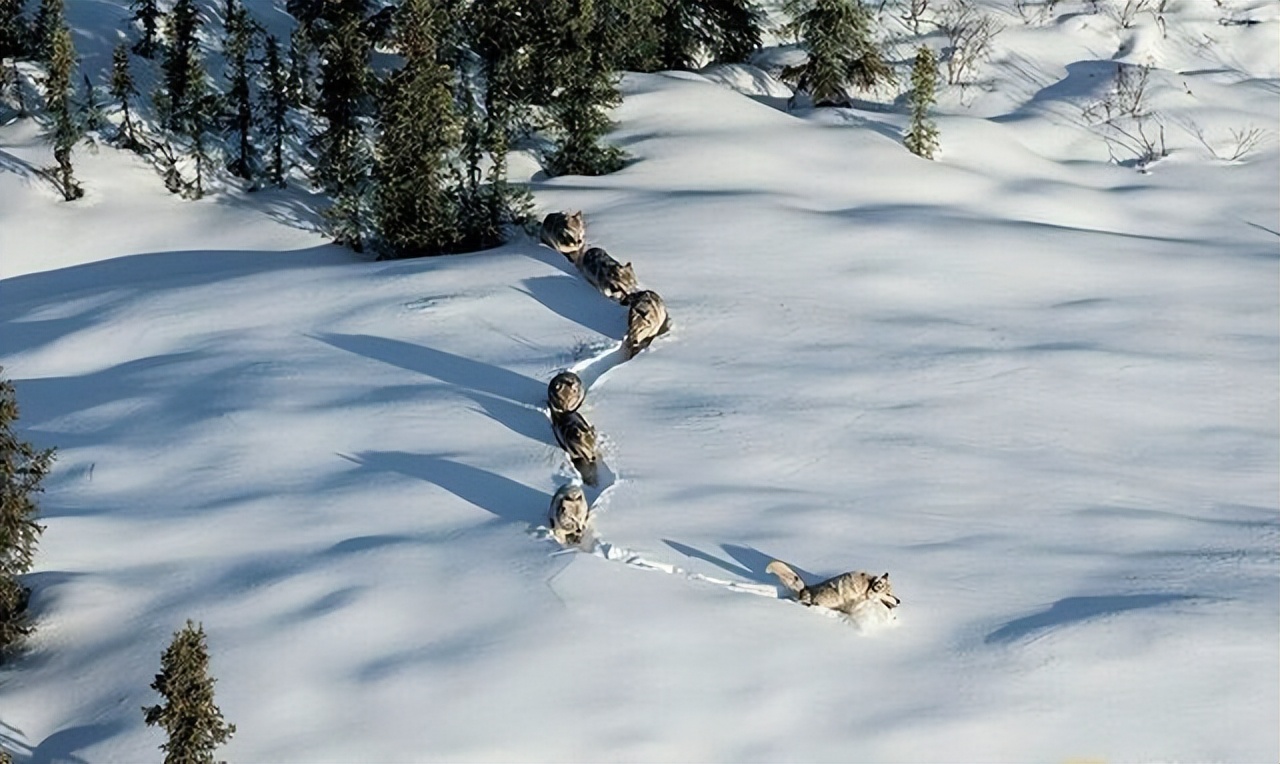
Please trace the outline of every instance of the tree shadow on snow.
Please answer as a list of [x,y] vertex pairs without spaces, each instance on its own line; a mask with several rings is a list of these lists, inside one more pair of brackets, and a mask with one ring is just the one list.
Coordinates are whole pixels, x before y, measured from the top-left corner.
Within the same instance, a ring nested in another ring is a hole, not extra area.
[[986,636],[983,642],[987,644],[1012,642],[1038,631],[1079,623],[1094,618],[1117,614],[1125,611],[1155,607],[1174,602],[1204,598],[1193,595],[1173,594],[1141,594],[1137,595],[1120,595],[1073,597],[1061,599],[1044,611],[1010,621]]
[[[777,558],[767,555],[752,547],[721,543],[720,547],[730,559],[724,559],[682,543],[663,538],[664,543],[674,550],[685,556],[702,560],[732,574],[753,582],[778,585],[778,579],[766,571],[768,564]],[[796,566],[790,565],[801,577],[811,581],[816,579],[810,572]]]
[[77,726],[60,730],[48,736],[30,752],[30,764],[84,764],[87,760],[74,754],[75,752],[109,738],[120,732],[125,726],[122,721],[117,721]]
[[549,310],[594,332],[609,337],[620,337],[625,333],[627,309],[599,294],[583,277],[557,276],[530,277],[523,281],[524,288],[512,288],[531,297]]
[[436,485],[464,500],[504,520],[531,525],[542,522],[551,496],[499,474],[457,462],[443,456],[400,452],[365,451],[354,455],[338,455],[362,468],[377,472],[394,472]]

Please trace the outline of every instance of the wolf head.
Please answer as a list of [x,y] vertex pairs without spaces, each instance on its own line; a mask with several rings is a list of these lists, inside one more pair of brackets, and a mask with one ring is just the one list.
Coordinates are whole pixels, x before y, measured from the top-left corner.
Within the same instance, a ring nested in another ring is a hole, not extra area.
[[868,589],[869,599],[878,601],[882,604],[891,609],[896,607],[900,604],[901,600],[893,594],[888,572],[878,577],[871,577],[868,583]]
[[576,410],[583,402],[585,395],[581,379],[571,371],[562,371],[552,378],[548,386],[548,401],[550,409],[557,413],[565,413]]

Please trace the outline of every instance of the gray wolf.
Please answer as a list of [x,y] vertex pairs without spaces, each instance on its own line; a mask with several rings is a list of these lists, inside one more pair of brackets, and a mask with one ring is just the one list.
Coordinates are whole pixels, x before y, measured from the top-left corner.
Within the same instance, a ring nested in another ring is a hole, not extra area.
[[665,304],[659,294],[650,290],[641,290],[630,294],[621,301],[629,307],[628,328],[623,340],[624,356],[629,359],[645,348],[658,336],[669,330],[670,323]]
[[581,487],[575,484],[567,484],[560,487],[553,496],[550,507],[550,522],[553,536],[563,545],[578,545],[586,532],[590,510],[584,493]]
[[608,298],[620,301],[638,289],[638,283],[631,263],[621,264],[602,248],[594,247],[585,251],[578,263],[579,268],[587,280]]
[[559,445],[568,453],[575,467],[588,485],[596,485],[598,452],[596,431],[580,412],[575,410],[561,414],[553,413],[551,417],[554,434]]
[[554,414],[565,414],[577,410],[584,401],[585,393],[581,379],[571,371],[562,371],[553,377],[548,384],[547,398],[550,411]]
[[806,605],[816,605],[850,614],[860,605],[866,602],[878,602],[890,609],[897,607],[901,600],[893,595],[888,572],[878,577],[862,572],[848,572],[823,581],[810,587],[785,563],[775,560],[767,566],[766,571],[778,577],[786,587],[796,594],[798,601]]
[[585,225],[582,211],[572,212],[554,212],[547,215],[542,222],[540,238],[543,243],[561,253],[572,262],[577,263],[585,246]]

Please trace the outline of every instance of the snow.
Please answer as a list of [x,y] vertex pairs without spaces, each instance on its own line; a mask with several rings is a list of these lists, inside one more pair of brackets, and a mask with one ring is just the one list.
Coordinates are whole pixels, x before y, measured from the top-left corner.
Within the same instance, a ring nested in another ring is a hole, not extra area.
[[[1280,157],[1276,140],[1278,3],[1248,1],[1224,10],[1262,23],[1224,27],[1211,3],[1169,2],[1166,38],[1145,14],[1131,31],[1068,2],[1053,24],[1025,25],[1003,4],[1005,29],[980,86],[942,90],[940,161],[918,160],[899,145],[906,112],[899,106],[791,112],[766,65],[627,77],[614,138],[635,160],[616,175],[534,181],[541,210],[584,209],[591,244],[606,247],[666,299],[674,328],[633,361],[618,363],[626,310],[596,294],[561,256],[527,238],[486,253],[422,261],[363,262],[313,232],[317,200],[303,192],[225,190],[197,203],[172,198],[147,166],[108,147],[76,155],[88,197],[67,205],[30,173],[50,158],[30,121],[0,127],[0,358],[17,388],[24,437],[60,451],[41,503],[46,528],[30,583],[39,629],[29,652],[0,672],[0,744],[22,762],[154,760],[163,734],[141,722],[162,649],[188,617],[208,631],[219,706],[238,731],[218,755],[229,761],[757,760],[868,761],[1275,761],[1280,700],[1280,297]],[[572,476],[541,407],[547,379],[573,365],[590,385],[585,412],[605,440],[606,479],[595,497],[596,553],[563,552],[540,531],[553,490]],[[1119,61],[1149,59],[1172,154],[1143,171],[1109,162],[1106,144],[1080,117]],[[902,604],[894,618],[834,619],[786,601],[764,566],[782,558],[811,581],[848,570],[889,571]],[[1261,146],[1234,163],[1214,156],[1183,124],[1196,123],[1221,155],[1234,128],[1264,127]]]

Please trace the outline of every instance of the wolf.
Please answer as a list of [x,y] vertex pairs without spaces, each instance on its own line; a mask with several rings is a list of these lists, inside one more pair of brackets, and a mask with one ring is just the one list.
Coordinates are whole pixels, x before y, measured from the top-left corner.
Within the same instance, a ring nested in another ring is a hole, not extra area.
[[551,501],[549,521],[552,529],[552,535],[563,545],[576,545],[581,543],[586,532],[589,519],[590,509],[581,486],[574,484],[565,484],[557,490]]
[[558,444],[568,453],[575,467],[582,476],[585,483],[594,486],[596,482],[598,456],[596,431],[579,411],[574,410],[563,414],[552,413],[552,426]]
[[577,263],[581,257],[585,244],[585,225],[582,211],[575,212],[554,212],[547,215],[542,222],[540,238],[543,243],[559,252],[572,262]]
[[553,415],[558,414],[563,415],[577,410],[584,401],[585,393],[581,379],[573,371],[561,371],[549,381],[547,397],[549,408]]
[[856,608],[866,602],[878,602],[891,610],[902,602],[893,593],[887,572],[880,576],[873,576],[864,572],[848,572],[823,581],[811,587],[806,586],[801,578],[785,563],[775,560],[766,567],[766,571],[778,577],[786,587],[796,594],[798,601],[806,605],[816,605],[852,615]]
[[621,264],[602,248],[594,247],[585,251],[578,263],[578,267],[588,281],[608,298],[619,301],[638,289],[638,283],[631,263]]
[[628,328],[623,340],[624,357],[629,360],[650,344],[657,337],[669,330],[670,323],[665,304],[659,294],[648,289],[631,293],[621,301],[629,307]]

